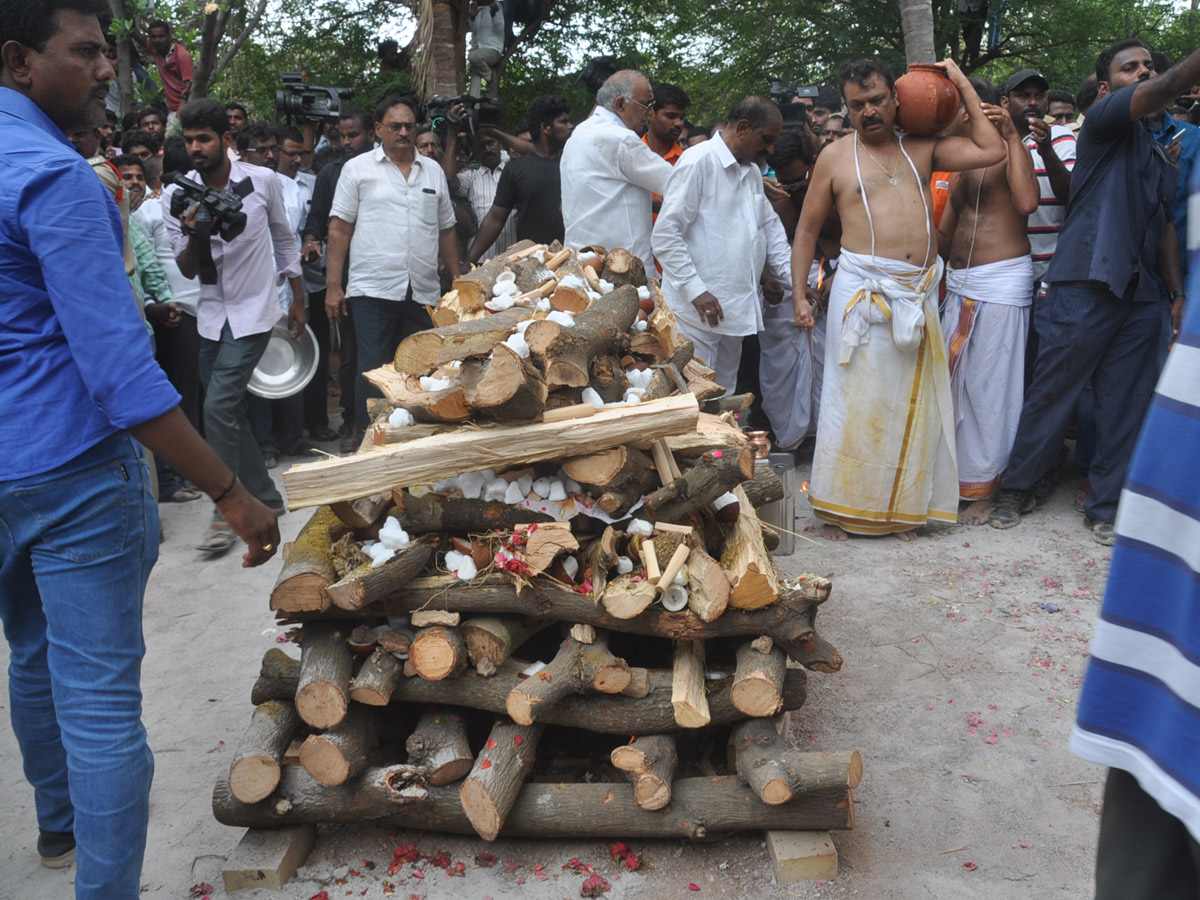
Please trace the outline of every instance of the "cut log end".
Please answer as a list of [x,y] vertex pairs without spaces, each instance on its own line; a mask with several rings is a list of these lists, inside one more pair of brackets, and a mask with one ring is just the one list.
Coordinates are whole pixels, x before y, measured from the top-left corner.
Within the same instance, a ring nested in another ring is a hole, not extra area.
[[333,786],[343,783],[351,774],[350,766],[339,750],[328,740],[321,735],[310,735],[301,747],[300,754],[301,765],[319,782]]
[[502,825],[502,820],[496,805],[486,787],[477,781],[468,780],[464,783],[460,794],[464,810],[469,810],[469,818],[480,837],[488,841],[495,841]]
[[295,700],[297,710],[306,723],[317,729],[326,729],[334,727],[345,718],[348,707],[346,693],[329,683],[313,682],[303,687],[297,692]]
[[635,801],[639,807],[649,810],[657,810],[662,809],[670,803],[672,793],[670,783],[653,776],[642,776],[635,782]]
[[256,803],[269,796],[278,784],[281,776],[281,766],[273,759],[264,755],[258,755],[238,760],[231,768],[229,779],[230,788],[235,797],[245,803]]

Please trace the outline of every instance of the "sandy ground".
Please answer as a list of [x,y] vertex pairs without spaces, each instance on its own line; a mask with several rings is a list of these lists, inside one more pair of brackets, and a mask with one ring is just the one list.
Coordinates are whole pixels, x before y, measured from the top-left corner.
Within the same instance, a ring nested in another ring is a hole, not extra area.
[[[1069,483],[1017,530],[940,526],[908,545],[891,538],[830,544],[818,539],[807,503],[798,503],[797,552],[778,561],[785,575],[809,571],[831,576],[836,588],[817,625],[846,658],[840,674],[811,676],[809,701],[795,716],[793,739],[807,749],[860,749],[866,766],[862,786],[855,792],[857,829],[835,835],[841,873],[832,882],[778,886],[760,833],[694,846],[675,841],[630,842],[645,860],[641,871],[626,874],[608,857],[607,842],[483,841],[369,827],[326,828],[299,878],[282,891],[241,891],[242,898],[383,897],[392,847],[411,841],[430,855],[442,850],[468,867],[460,880],[430,866],[420,879],[407,866],[390,896],[461,900],[578,898],[584,876],[562,868],[574,856],[611,880],[610,898],[920,898],[1089,898],[1103,771],[1071,756],[1066,745],[1111,552],[1093,543],[1070,504],[1074,486]],[[210,812],[210,793],[250,715],[249,694],[263,652],[276,644],[277,631],[266,600],[280,563],[249,571],[240,569],[240,553],[205,562],[191,546],[210,512],[204,502],[161,506],[166,536],[146,599],[145,719],[157,765],[142,893],[147,898],[188,898],[191,887],[209,882],[214,897],[224,896],[221,868],[242,832],[217,824]],[[51,872],[38,866],[32,793],[22,777],[11,729],[0,725],[0,756],[7,761],[0,782],[0,899],[61,900],[72,893],[73,869]],[[300,511],[281,520],[285,539],[293,538],[308,514]],[[476,868],[474,855],[485,848],[500,859],[494,868]]]

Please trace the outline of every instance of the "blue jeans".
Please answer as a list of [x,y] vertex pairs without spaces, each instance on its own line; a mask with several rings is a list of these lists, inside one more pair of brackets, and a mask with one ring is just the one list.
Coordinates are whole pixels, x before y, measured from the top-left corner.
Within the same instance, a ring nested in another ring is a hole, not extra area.
[[145,648],[142,632],[143,591],[158,553],[158,512],[149,488],[149,471],[138,445],[121,431],[48,473],[0,483],[0,616],[10,650],[9,687],[13,730],[21,750],[26,778],[33,785],[38,826],[46,831],[74,831],[77,846],[76,898],[137,900],[148,822],[153,759],[141,720],[140,668]]
[[1095,413],[1095,452],[1088,471],[1093,490],[1086,503],[1086,512],[1094,519],[1112,522],[1136,439],[1152,395],[1156,379],[1155,354],[1160,331],[1160,309],[1157,303],[1135,303],[1123,300],[1104,289],[1081,283],[1055,283],[1035,306],[1034,315],[1040,345],[1031,384],[1026,390],[1017,435],[1001,488],[1028,492],[1055,463],[1072,415],[1087,383],[1092,381]]
[[220,459],[240,480],[249,493],[268,506],[279,507],[283,501],[267,470],[248,417],[246,388],[252,373],[265,351],[270,338],[270,332],[234,338],[227,322],[223,327],[219,341],[202,338],[199,362],[201,380],[205,387],[203,414],[207,441]]

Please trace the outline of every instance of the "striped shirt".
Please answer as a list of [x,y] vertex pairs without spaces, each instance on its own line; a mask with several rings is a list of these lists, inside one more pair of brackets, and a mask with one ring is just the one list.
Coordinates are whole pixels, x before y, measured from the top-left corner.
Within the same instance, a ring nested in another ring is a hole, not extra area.
[[[483,166],[460,171],[458,177],[460,191],[465,194],[475,213],[477,221],[481,224],[492,207],[501,175],[509,160],[507,153],[503,153],[501,163],[493,170]],[[515,213],[510,213],[508,219],[494,242],[481,256],[479,262],[484,262],[501,253],[517,240],[516,234],[517,222]]]
[[[1130,772],[1164,810],[1182,821],[1195,839],[1200,840],[1200,501],[1200,481],[1193,476],[1200,449],[1200,301],[1185,302],[1185,321],[1160,379],[1129,470],[1116,521],[1117,542],[1071,745],[1073,751],[1085,759]],[[1200,295],[1200,236],[1191,237],[1190,292]],[[1191,207],[1200,214],[1200,182],[1192,181]]]
[[[1066,213],[1065,206],[1054,194],[1043,159],[1031,137],[1026,137],[1025,147],[1030,151],[1040,190],[1039,205],[1036,211],[1029,216],[1027,230],[1031,245],[1035,281],[1042,278],[1054,253]],[[1063,126],[1051,126],[1051,135],[1055,152],[1064,163],[1068,171],[1073,171],[1075,163],[1077,138],[1070,128]]]

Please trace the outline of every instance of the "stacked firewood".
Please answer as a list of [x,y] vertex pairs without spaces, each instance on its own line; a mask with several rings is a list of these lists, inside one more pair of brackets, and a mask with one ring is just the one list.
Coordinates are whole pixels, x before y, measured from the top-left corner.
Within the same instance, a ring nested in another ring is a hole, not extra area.
[[301,647],[300,660],[272,649],[251,694],[256,710],[228,774],[215,786],[214,813],[225,824],[255,826],[368,820],[483,836],[704,836],[738,829],[850,829],[862,762],[855,751],[816,753],[795,750],[780,733],[781,716],[804,704],[808,670],[836,672],[842,658],[815,630],[816,613],[831,593],[829,580],[811,574],[781,581],[768,549],[779,538],[754,512],[784,495],[778,477],[755,463],[734,415],[750,398],[723,398],[635,257],[622,250],[570,250],[525,244],[465,275],[431,312],[436,327],[403,341],[392,364],[369,375],[386,397],[358,455],[294,467],[284,477],[291,505],[319,507],[290,547],[270,603]]

